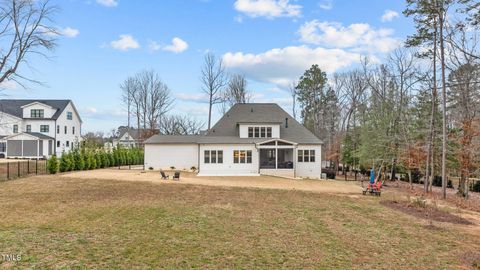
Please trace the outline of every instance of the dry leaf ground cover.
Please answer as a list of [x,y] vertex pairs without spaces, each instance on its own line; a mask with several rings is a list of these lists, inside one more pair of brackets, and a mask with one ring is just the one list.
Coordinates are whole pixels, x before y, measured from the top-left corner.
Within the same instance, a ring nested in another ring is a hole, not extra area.
[[[318,188],[313,192],[289,188],[288,189],[191,184],[168,184],[164,182],[132,180],[126,181],[67,174],[59,176],[39,176],[0,183],[0,254],[22,254],[21,262],[0,262],[0,268],[75,269],[216,268],[226,269],[239,268],[250,269],[254,268],[385,269],[472,269],[478,262],[472,260],[480,249],[479,219],[470,218],[474,225],[463,225],[440,222],[429,222],[382,205],[380,200],[397,198],[387,191],[381,197],[355,196],[352,190],[338,193],[329,191],[335,184],[327,184],[324,193]],[[217,181],[234,181],[218,177]]]

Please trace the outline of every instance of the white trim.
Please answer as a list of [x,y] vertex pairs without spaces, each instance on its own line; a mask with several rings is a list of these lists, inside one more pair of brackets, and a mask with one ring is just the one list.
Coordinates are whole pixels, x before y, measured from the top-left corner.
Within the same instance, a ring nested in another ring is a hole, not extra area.
[[0,109],[0,114],[4,114],[16,119],[21,120],[23,120],[23,118],[18,117],[3,111]]
[[39,101],[36,101],[22,106],[20,108],[24,109],[24,108],[37,104],[39,104],[51,109],[57,109],[47,104],[43,103]]
[[[278,142],[279,141],[290,144],[292,145],[289,147],[293,147],[298,145],[298,143],[293,142],[278,138],[275,138],[261,142],[256,143],[257,146],[263,146],[263,144],[268,143],[273,141]],[[276,144],[275,146],[277,146],[277,142]],[[272,146],[274,145],[270,145],[268,146]],[[266,144],[265,146],[267,146]]]

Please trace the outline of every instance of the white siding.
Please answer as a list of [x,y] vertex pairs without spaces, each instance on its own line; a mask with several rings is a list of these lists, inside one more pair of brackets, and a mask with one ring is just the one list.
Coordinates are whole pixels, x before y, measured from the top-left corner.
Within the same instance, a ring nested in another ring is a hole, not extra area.
[[56,111],[56,109],[52,108],[49,106],[45,104],[39,103],[33,103],[33,104],[23,108],[23,118],[31,118],[31,110],[34,109],[43,109],[44,111],[44,118],[51,118],[54,114]]
[[[259,163],[258,159],[259,155],[258,151],[253,144],[224,145],[214,144],[205,144],[200,146],[200,168],[199,175],[203,176],[212,175],[258,175],[259,171]],[[204,150],[223,150],[223,164],[204,164]],[[252,150],[252,164],[242,164],[234,163],[233,152],[235,150]]]
[[241,124],[239,127],[239,133],[240,138],[248,138],[248,128],[251,127],[271,127],[272,129],[272,138],[280,138],[280,128],[279,124]]
[[23,130],[22,119],[15,117],[5,113],[0,112],[0,135],[6,135],[4,136],[12,135],[13,133],[13,127],[15,124],[18,125],[19,131],[20,132]]
[[193,166],[198,168],[198,144],[146,144],[145,147],[145,168],[164,169],[168,169],[172,166],[179,170],[185,169],[189,170]]
[[[42,119],[35,120],[27,119],[29,120],[24,120],[22,127],[20,131],[21,132],[27,132],[27,125],[31,125],[31,132],[41,133],[48,136],[55,138],[55,121],[53,120],[45,120],[47,119],[40,120]],[[48,125],[49,127],[49,132],[40,132],[40,126],[42,125]]]
[[[56,122],[56,125],[60,126],[60,132],[49,136],[55,137],[56,134],[56,140],[60,142],[60,147],[56,147],[56,151],[57,157],[61,155],[62,151],[69,152],[72,148],[73,144],[81,142],[81,123],[80,118],[73,106],[71,102],[70,102],[58,118]],[[72,120],[67,120],[67,112],[72,112],[73,116]],[[52,130],[56,133],[58,128],[55,125]],[[72,127],[75,127],[75,134],[72,133]],[[68,148],[66,144],[67,140],[70,143]],[[67,126],[67,132],[65,135],[65,126]]]
[[[295,160],[294,162],[296,170],[296,177],[308,178],[321,179],[321,145],[300,145],[297,147],[297,151],[295,151]],[[315,162],[298,162],[298,150],[315,150]]]

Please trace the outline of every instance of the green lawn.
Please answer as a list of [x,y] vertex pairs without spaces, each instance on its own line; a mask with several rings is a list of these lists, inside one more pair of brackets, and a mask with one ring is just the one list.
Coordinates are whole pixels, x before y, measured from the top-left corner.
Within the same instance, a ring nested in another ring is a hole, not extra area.
[[480,240],[472,236],[468,226],[435,223],[435,227],[427,226],[425,221],[382,206],[378,198],[337,196],[296,191],[288,191],[213,187],[186,185],[166,185],[119,181],[66,179],[44,176],[0,183],[0,254],[22,254],[21,262],[0,262],[0,267],[77,269],[188,268],[258,268],[377,269],[455,269],[459,267],[472,267],[462,259],[462,252],[477,252],[480,248]]

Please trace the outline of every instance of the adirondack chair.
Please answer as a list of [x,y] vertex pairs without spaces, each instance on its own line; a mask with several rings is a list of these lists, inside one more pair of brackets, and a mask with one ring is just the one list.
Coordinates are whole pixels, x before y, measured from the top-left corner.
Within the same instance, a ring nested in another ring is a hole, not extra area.
[[180,180],[180,172],[176,171],[178,172],[175,172],[173,178],[171,179],[176,180]]
[[161,177],[161,178],[165,180],[169,179],[169,175],[166,175],[164,171],[160,171]]

